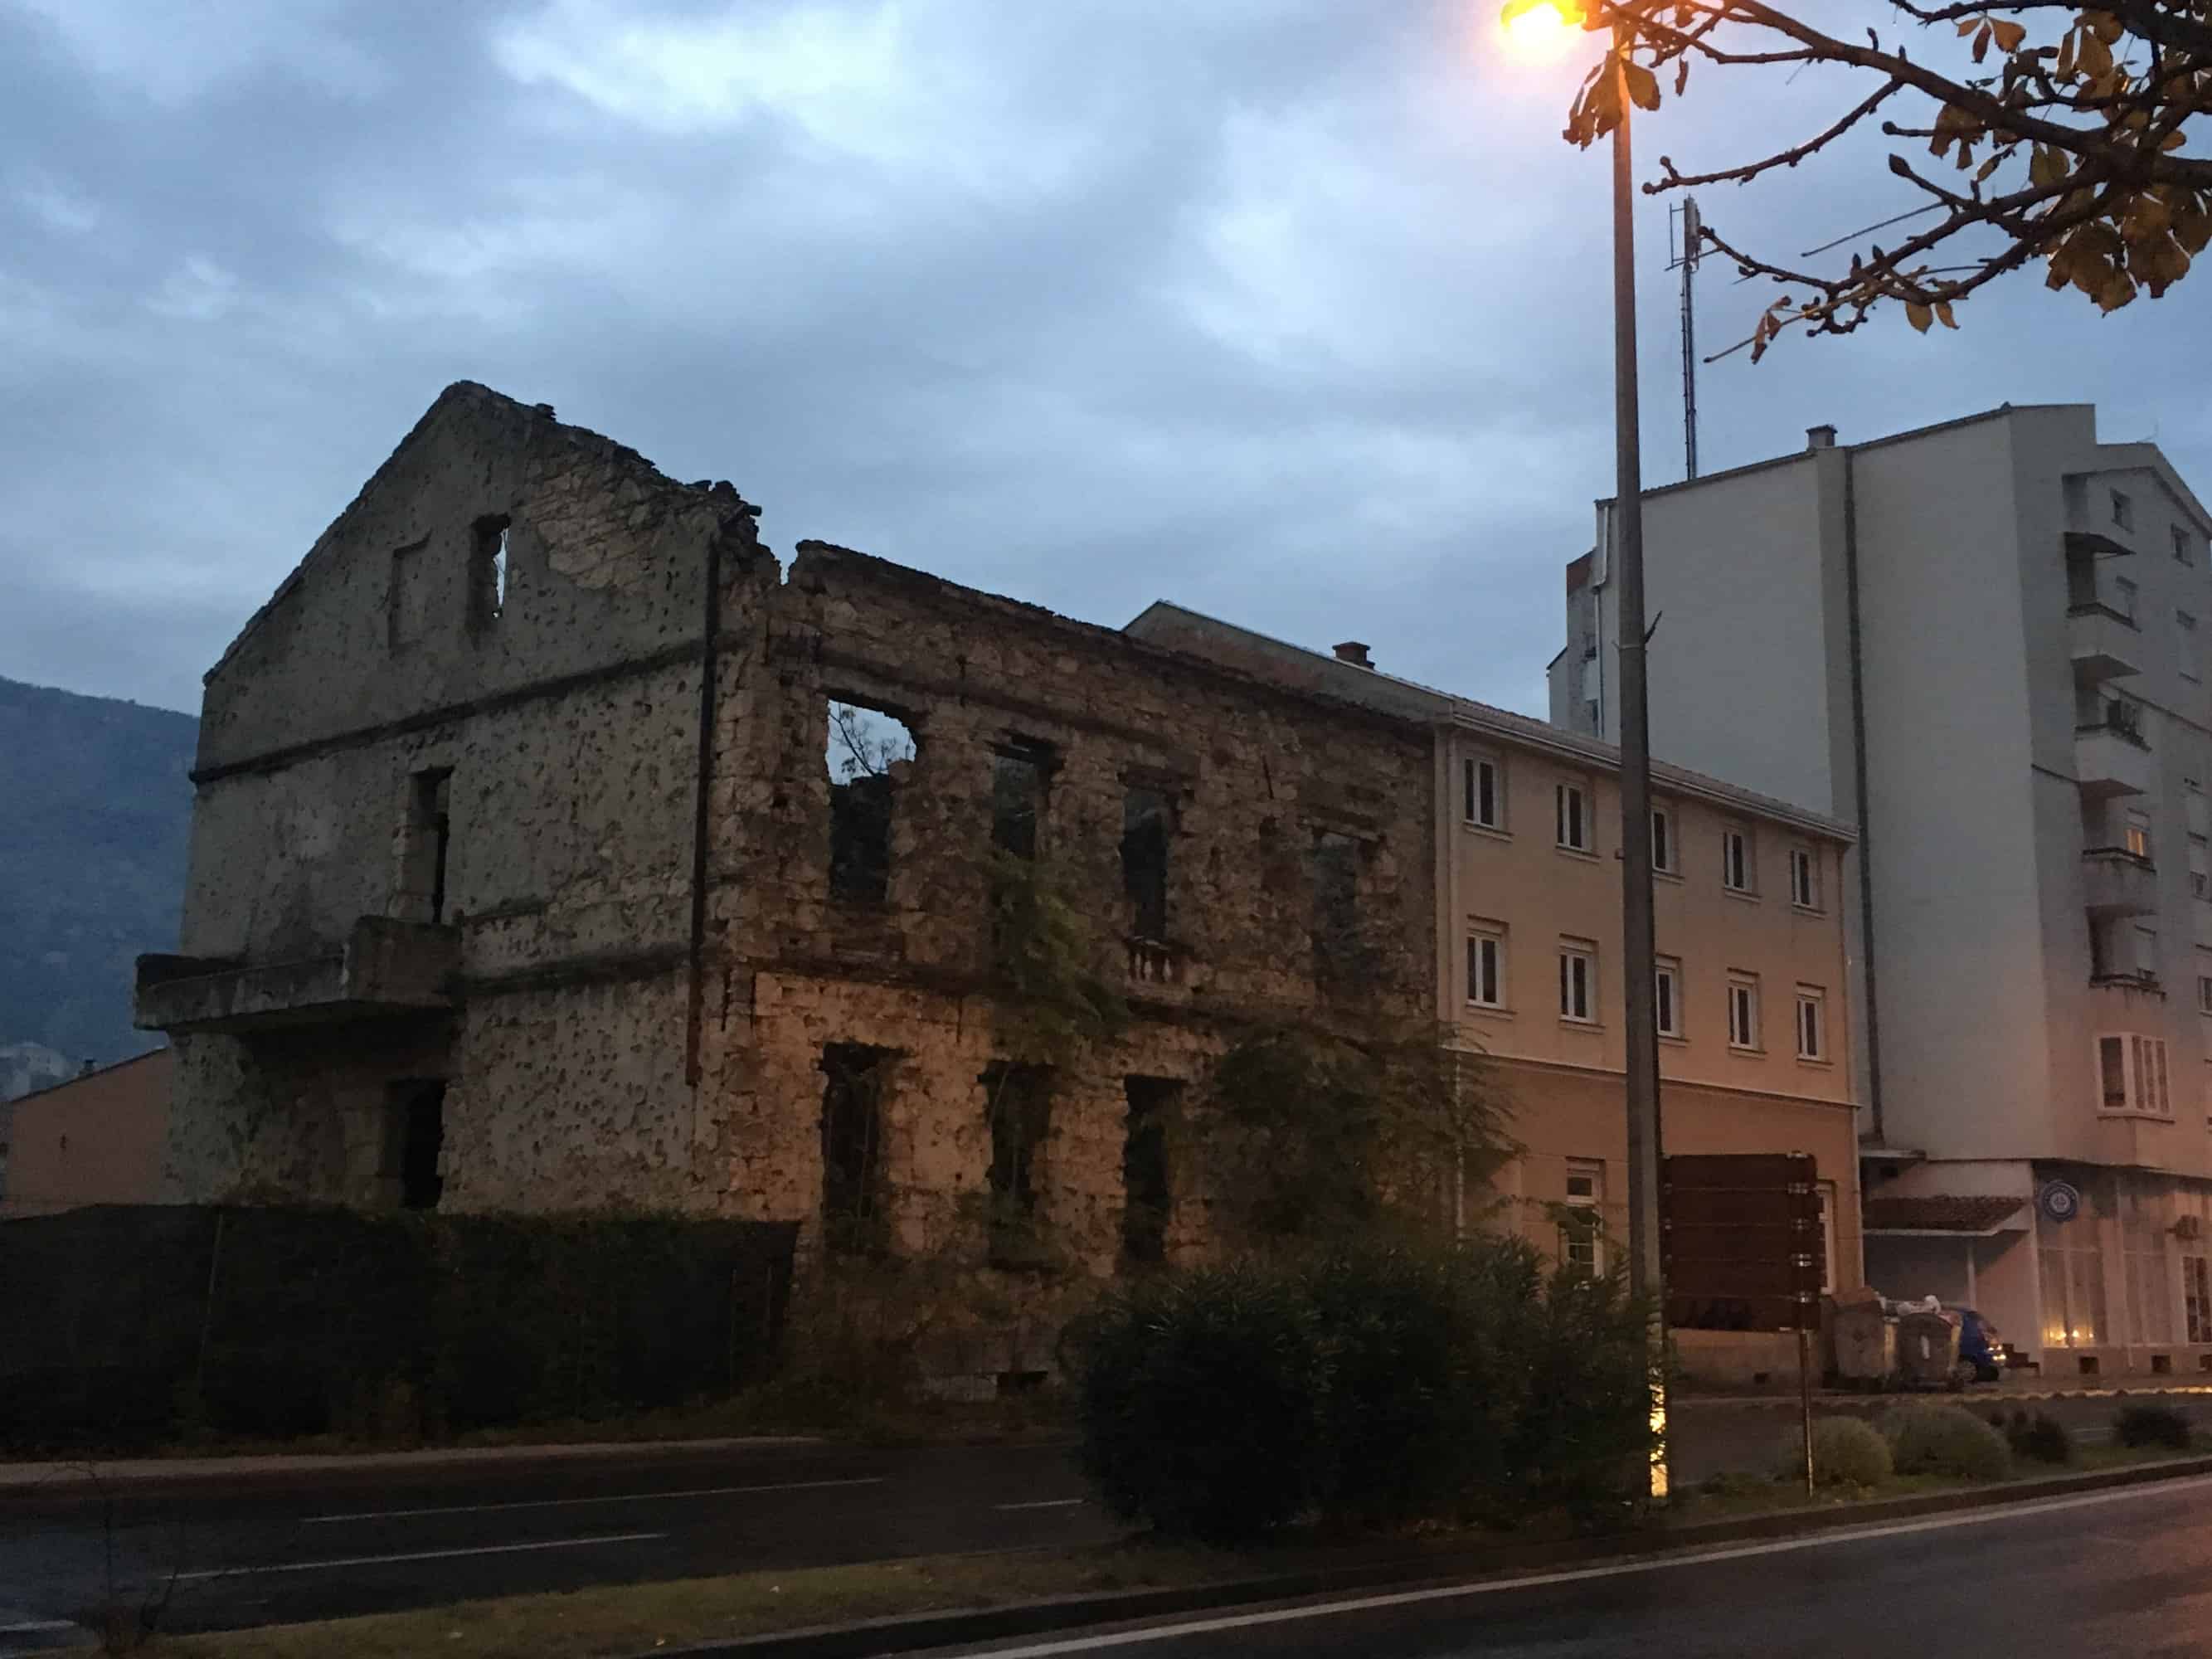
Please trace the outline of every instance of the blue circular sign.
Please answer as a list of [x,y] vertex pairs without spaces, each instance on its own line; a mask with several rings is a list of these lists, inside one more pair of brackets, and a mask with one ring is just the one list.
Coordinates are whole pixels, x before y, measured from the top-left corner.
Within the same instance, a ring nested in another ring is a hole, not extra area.
[[2081,1194],[2076,1188],[2065,1181],[2053,1181],[2045,1184],[2040,1191],[2039,1201],[2044,1214],[2054,1223],[2069,1222],[2078,1215],[2081,1204]]

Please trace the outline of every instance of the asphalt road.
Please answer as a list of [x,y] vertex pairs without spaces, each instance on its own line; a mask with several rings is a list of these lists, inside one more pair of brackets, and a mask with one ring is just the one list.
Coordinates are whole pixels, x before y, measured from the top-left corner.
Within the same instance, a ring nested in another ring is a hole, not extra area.
[[[1092,1504],[1064,1446],[1043,1444],[892,1449],[790,1444],[666,1450],[404,1470],[374,1466],[154,1490],[115,1486],[112,1527],[99,1499],[82,1487],[0,1496],[0,1656],[66,1638],[109,1605],[131,1605],[174,1575],[167,1627],[197,1631],[337,1616],[492,1595],[768,1568],[828,1565],[928,1553],[1092,1543],[1114,1538],[1118,1528]],[[1795,1428],[1795,1412],[1780,1405],[1698,1403],[1675,1413],[1674,1474],[1686,1484],[1723,1469],[1771,1466]],[[2115,1401],[2087,1398],[2045,1404],[2087,1441],[2107,1432]],[[2212,1430],[2212,1396],[2177,1396],[2173,1401]],[[106,1557],[116,1547],[112,1590]]]
[[1866,1659],[1867,1656],[1928,1654],[1947,1659],[2015,1659],[2026,1653],[2074,1659],[2198,1659],[2212,1651],[2212,1479],[2199,1480],[1936,1517],[1836,1534],[1726,1547],[1668,1561],[1621,1562],[1551,1573],[1254,1610],[959,1650],[976,1659],[1078,1659],[1107,1653],[1131,1659],[1599,1659],[1600,1656],[1656,1655],[1672,1659]]

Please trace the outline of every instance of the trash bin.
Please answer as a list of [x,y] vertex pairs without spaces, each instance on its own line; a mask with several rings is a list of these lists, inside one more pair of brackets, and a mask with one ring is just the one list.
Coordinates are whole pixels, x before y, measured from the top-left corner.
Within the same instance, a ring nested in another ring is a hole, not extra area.
[[1897,1365],[1897,1325],[1885,1316],[1878,1297],[1863,1301],[1839,1302],[1833,1312],[1833,1340],[1838,1377],[1844,1385],[1875,1389],[1887,1385]]
[[1958,1382],[1960,1329],[1955,1316],[1940,1312],[1912,1312],[1901,1315],[1896,1324],[1897,1363],[1901,1382],[1908,1388],[1948,1389]]

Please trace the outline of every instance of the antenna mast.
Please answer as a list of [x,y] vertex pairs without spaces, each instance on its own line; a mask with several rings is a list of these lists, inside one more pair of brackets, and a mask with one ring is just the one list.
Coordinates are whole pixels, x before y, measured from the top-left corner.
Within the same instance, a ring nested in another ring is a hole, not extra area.
[[1698,477],[1698,429],[1694,307],[1694,278],[1698,261],[1701,221],[1694,198],[1685,197],[1680,209],[1681,237],[1680,252],[1672,264],[1680,270],[1680,312],[1686,477],[1693,480]]

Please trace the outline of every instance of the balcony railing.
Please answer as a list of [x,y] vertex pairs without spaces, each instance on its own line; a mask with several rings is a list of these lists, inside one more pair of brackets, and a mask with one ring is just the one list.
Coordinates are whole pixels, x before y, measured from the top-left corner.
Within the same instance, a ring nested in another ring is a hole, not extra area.
[[2093,917],[2151,914],[2158,908],[2157,873],[2152,860],[2120,847],[2090,848],[2083,853],[2083,875],[2087,909]]

